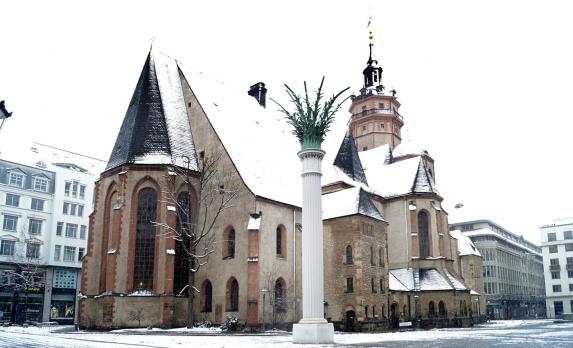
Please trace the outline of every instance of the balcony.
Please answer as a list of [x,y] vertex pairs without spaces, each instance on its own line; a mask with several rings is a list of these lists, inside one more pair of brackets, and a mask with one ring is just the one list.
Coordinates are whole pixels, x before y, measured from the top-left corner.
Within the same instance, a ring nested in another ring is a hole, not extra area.
[[549,269],[552,271],[558,271],[562,268],[560,268],[560,264],[551,264],[550,266],[549,264]]
[[403,118],[396,110],[392,109],[385,109],[374,108],[372,109],[364,110],[358,113],[356,113],[352,115],[352,121],[371,115],[376,114],[392,115],[397,117],[399,120],[403,122]]

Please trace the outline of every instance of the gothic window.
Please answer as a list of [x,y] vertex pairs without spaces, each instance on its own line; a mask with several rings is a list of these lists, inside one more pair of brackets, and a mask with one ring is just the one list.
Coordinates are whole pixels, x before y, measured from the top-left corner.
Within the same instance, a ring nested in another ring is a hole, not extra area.
[[227,281],[226,298],[226,312],[234,312],[239,310],[239,287],[238,282],[233,276]]
[[442,317],[446,317],[446,310],[445,303],[442,301],[440,301],[438,305],[439,316]]
[[349,264],[353,264],[353,259],[352,248],[349,244],[346,248],[346,264],[351,265]]
[[177,235],[175,247],[174,274],[174,279],[173,290],[176,295],[187,295],[188,291],[184,291],[189,283],[189,261],[187,256],[189,255],[189,228],[191,224],[190,197],[188,192],[184,191],[179,193],[177,197],[177,210],[176,231]]
[[275,309],[280,312],[282,312],[286,311],[286,304],[287,306],[286,299],[286,288],[285,281],[282,279],[284,278],[280,278],[275,282],[274,293]]
[[203,283],[201,294],[201,308],[201,312],[212,312],[212,285],[210,281],[206,279]]
[[425,211],[420,211],[418,214],[418,220],[417,218],[418,226],[419,252],[419,257],[424,258],[430,256],[429,240],[429,229],[428,216]]
[[428,316],[431,317],[435,316],[435,305],[433,301],[430,301],[428,307]]
[[156,221],[157,197],[155,190],[148,188],[144,188],[139,192],[138,197],[136,228],[135,253],[134,260],[134,280],[133,289],[146,289],[151,290],[153,287],[153,272],[155,244],[155,229],[154,222]]

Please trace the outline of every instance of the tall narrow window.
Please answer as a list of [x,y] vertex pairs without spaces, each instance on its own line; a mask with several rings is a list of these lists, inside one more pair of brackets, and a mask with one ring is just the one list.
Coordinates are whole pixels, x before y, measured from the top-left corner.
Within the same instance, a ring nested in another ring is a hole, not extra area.
[[[186,286],[189,282],[189,260],[188,260],[190,241],[191,214],[190,205],[190,197],[188,192],[180,192],[177,197],[177,214],[176,229],[178,237],[175,245],[174,280],[173,290],[176,295],[187,295]],[[204,307],[202,311],[206,311]]]
[[238,281],[233,277],[228,280],[227,284],[226,305],[226,311],[228,312],[239,311],[239,288]]
[[431,317],[435,316],[435,305],[433,301],[431,301],[429,302],[428,311],[428,316]]
[[201,312],[212,312],[212,285],[210,281],[209,280],[205,280],[202,287],[201,296]]
[[379,260],[379,264],[380,266],[384,266],[383,249],[381,248],[379,248],[378,252]]
[[283,253],[283,248],[282,231],[280,227],[277,227],[276,232],[276,254],[280,256],[284,256]]
[[144,188],[138,193],[138,199],[135,244],[134,267],[134,278],[133,289],[146,289],[151,290],[153,287],[153,273],[155,242],[155,227],[153,223],[156,221],[157,197],[155,190],[148,188]]
[[370,246],[370,261],[371,265],[375,265],[374,256],[374,247],[372,246]]
[[287,306],[286,299],[286,287],[285,282],[283,278],[280,278],[276,280],[274,290],[274,297],[275,309],[280,312],[282,312],[286,311],[286,304]]
[[446,317],[446,307],[444,302],[442,301],[440,301],[438,305],[438,309],[440,317]]
[[352,248],[349,244],[346,248],[346,264],[353,264],[353,257]]
[[235,235],[235,231],[232,227],[228,232],[227,234],[226,247],[226,254],[225,258],[234,258],[235,254],[235,241],[236,237]]
[[428,216],[425,211],[420,211],[418,214],[418,234],[420,254],[418,255],[422,258],[430,257],[429,238],[429,231]]

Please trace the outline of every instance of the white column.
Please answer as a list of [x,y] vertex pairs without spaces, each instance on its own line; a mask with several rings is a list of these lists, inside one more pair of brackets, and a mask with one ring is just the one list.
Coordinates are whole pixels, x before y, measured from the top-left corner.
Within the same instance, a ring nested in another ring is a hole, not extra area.
[[302,216],[302,284],[303,316],[299,323],[293,326],[293,343],[333,343],[334,326],[323,318],[324,304],[324,276],[323,253],[323,239],[321,193],[321,163],[325,152],[319,149],[303,149],[298,154],[302,164],[302,185],[303,193]]

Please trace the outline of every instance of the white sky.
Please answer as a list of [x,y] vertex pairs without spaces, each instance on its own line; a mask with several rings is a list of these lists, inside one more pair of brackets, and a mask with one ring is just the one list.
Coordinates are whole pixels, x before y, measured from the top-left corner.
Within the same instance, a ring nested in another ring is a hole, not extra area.
[[[332,91],[348,86],[356,93],[360,87],[368,51],[366,26],[369,14],[373,16],[376,56],[384,70],[384,85],[397,89],[405,122],[404,138],[426,147],[436,161],[437,183],[452,221],[468,218],[487,218],[538,243],[538,227],[560,217],[572,216],[571,152],[572,142],[573,49],[571,44],[573,3],[566,1],[172,1],[0,1],[0,97],[14,113],[0,133],[0,149],[23,139],[45,143],[107,160],[147,54],[152,36],[158,49],[199,70],[212,73],[247,90],[250,85],[261,80],[269,86],[269,94],[283,98],[283,81],[300,90],[303,79],[315,86],[323,75]],[[344,127],[349,115],[345,110],[338,114],[337,127]],[[459,201],[465,205],[461,210],[450,208]]]

